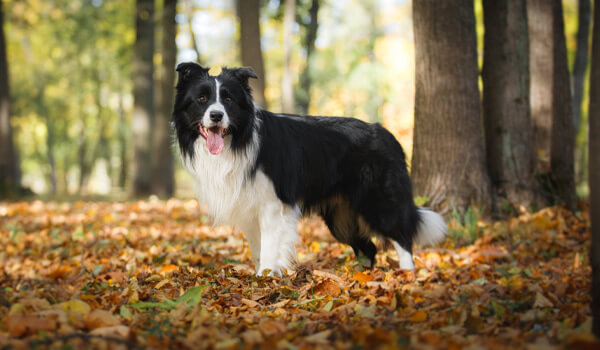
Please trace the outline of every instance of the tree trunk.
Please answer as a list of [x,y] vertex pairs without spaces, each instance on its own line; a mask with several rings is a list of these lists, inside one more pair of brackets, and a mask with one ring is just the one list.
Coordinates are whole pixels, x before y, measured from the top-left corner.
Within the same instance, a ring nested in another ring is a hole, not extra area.
[[153,188],[153,192],[161,197],[166,198],[171,197],[174,192],[174,164],[172,148],[171,129],[171,120],[173,100],[175,63],[177,50],[175,41],[176,31],[175,17],[176,13],[177,0],[165,0],[164,4],[162,20],[163,31],[162,40],[162,62],[160,75],[161,79],[157,103],[156,127],[154,129],[154,141]]
[[309,11],[310,15],[310,23],[308,24],[304,44],[306,52],[306,64],[303,71],[300,76],[299,81],[299,88],[296,94],[296,100],[301,113],[307,115],[310,103],[310,97],[311,79],[310,75],[311,59],[315,48],[315,44],[318,28],[318,13],[320,5],[320,0],[312,0],[311,7]]
[[237,0],[237,14],[240,20],[240,36],[241,58],[243,66],[251,66],[259,79],[251,79],[249,83],[253,91],[253,96],[256,102],[261,106],[267,108],[265,96],[265,77],[263,59],[262,54],[259,18],[260,12],[260,0]]
[[125,112],[123,104],[123,93],[119,93],[118,98],[119,104],[118,108],[119,116],[119,127],[118,131],[119,147],[119,156],[121,164],[120,166],[118,180],[118,185],[123,191],[127,185],[127,180],[129,173],[129,162],[127,158],[127,152],[128,148],[127,141],[127,122],[125,116]]
[[4,32],[4,19],[2,5],[0,0],[0,198],[11,195],[17,195],[20,185],[20,170],[18,158],[14,143],[10,121],[10,98],[8,68],[7,55],[7,47]]
[[136,17],[136,39],[134,47],[133,78],[134,111],[132,118],[132,132],[134,147],[133,190],[133,195],[138,197],[151,194],[151,180],[152,176],[151,157],[151,152],[154,102],[153,75],[154,35],[154,0],[137,0]]
[[488,167],[491,180],[498,199],[504,198],[515,207],[524,206],[528,209],[536,200],[535,161],[535,152],[532,125],[530,113],[528,44],[526,6],[525,0],[505,1],[483,0],[485,31],[484,41],[485,45],[482,76],[483,80],[483,100],[485,135]]
[[292,43],[293,39],[292,34],[292,28],[295,22],[295,12],[296,0],[285,0],[285,10],[283,24],[283,44],[284,62],[281,92],[282,90],[282,113],[295,113],[294,89],[293,78],[291,67]]
[[589,169],[590,203],[591,232],[592,240],[590,252],[591,257],[592,277],[592,307],[593,325],[592,330],[596,337],[600,338],[600,1],[595,1],[593,25],[592,59],[590,79],[589,112],[588,116],[589,122],[589,141],[588,145],[589,155]]
[[589,32],[590,26],[591,4],[590,0],[578,0],[578,21],[577,44],[575,60],[572,71],[573,103],[574,129],[578,131],[581,119],[581,107],[583,95],[585,76],[588,63],[589,47]]
[[553,51],[554,63],[553,67],[552,112],[551,155],[550,163],[552,177],[556,182],[559,199],[571,210],[575,210],[576,205],[574,158],[575,134],[573,119],[572,99],[568,66],[563,17],[562,0],[553,0],[553,38],[554,44]]
[[527,0],[527,14],[529,39],[531,114],[533,125],[537,156],[537,169],[538,173],[548,173],[550,169],[550,145],[552,124],[553,58],[553,26],[552,1],[544,0]]
[[412,176],[416,194],[429,198],[429,205],[435,208],[445,206],[446,210],[453,206],[461,210],[466,208],[470,203],[477,202],[487,205],[490,197],[490,184],[486,169],[482,129],[480,99],[478,88],[478,76],[474,11],[472,0],[454,0],[450,1],[422,0],[413,3],[413,20],[415,40],[416,66],[415,113]]
[[184,0],[183,2],[185,6],[185,12],[187,19],[187,24],[190,35],[190,39],[192,43],[193,48],[196,53],[197,57],[196,61],[201,63],[201,53],[199,48],[194,30],[193,31],[192,21],[194,13],[194,8],[191,0]]

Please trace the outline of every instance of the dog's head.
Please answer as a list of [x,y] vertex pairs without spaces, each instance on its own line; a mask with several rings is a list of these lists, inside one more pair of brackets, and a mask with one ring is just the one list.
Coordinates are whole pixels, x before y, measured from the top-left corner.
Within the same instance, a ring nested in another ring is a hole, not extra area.
[[203,138],[208,151],[214,155],[219,155],[227,144],[233,150],[243,147],[251,139],[255,116],[255,108],[248,82],[248,78],[257,78],[255,74],[251,68],[223,68],[218,76],[209,75],[209,69],[194,63],[189,62],[179,64],[176,69],[179,75],[173,117],[180,149],[184,156],[193,157],[194,153],[194,144],[198,138]]

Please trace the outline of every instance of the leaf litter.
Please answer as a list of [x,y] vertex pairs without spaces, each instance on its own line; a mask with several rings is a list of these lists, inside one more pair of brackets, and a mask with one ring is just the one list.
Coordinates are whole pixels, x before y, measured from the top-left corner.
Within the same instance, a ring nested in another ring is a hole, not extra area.
[[[477,221],[479,236],[455,236],[436,248],[415,248],[415,272],[399,270],[393,250],[379,252],[375,269],[366,269],[347,246],[336,242],[319,219],[309,218],[300,222],[299,264],[283,278],[255,276],[251,256],[243,235],[230,227],[212,227],[195,201],[173,200],[152,200],[124,203],[90,202],[58,203],[30,202],[0,203],[0,348],[7,348],[151,348],[230,349],[277,348],[281,349],[414,348],[551,348],[600,346],[591,335],[589,243],[588,212],[586,208],[576,215],[557,207],[496,222]],[[449,222],[453,232],[460,232],[460,222]]]

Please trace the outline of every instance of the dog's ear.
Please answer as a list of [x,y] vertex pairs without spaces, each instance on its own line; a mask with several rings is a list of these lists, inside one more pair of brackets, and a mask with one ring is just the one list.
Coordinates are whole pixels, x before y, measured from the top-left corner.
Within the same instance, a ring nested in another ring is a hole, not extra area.
[[208,76],[209,69],[203,67],[196,63],[192,62],[185,62],[179,64],[176,68],[176,70],[179,74],[178,81],[181,83],[189,80],[193,78],[200,78]]
[[257,75],[256,75],[251,67],[242,67],[240,68],[223,68],[223,72],[226,74],[230,75],[239,81],[246,86],[248,86],[248,82],[249,78],[251,78],[258,79]]

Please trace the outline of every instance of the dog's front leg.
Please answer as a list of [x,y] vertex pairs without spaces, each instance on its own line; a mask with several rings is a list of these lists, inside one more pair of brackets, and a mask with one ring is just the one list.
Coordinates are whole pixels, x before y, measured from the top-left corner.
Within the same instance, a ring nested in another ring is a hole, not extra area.
[[298,235],[296,229],[298,215],[298,211],[278,200],[265,203],[261,208],[259,216],[260,228],[260,266],[257,270],[257,275],[262,275],[265,270],[270,270],[269,275],[281,275],[285,269],[290,268],[292,264],[296,259],[296,244],[298,241]]

